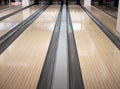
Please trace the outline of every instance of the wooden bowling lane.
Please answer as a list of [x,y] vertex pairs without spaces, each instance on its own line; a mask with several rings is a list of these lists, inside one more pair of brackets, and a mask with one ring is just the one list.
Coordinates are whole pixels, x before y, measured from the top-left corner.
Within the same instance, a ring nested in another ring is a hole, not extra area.
[[116,19],[115,19],[107,14],[98,9],[93,6],[89,6],[91,7],[86,7],[90,12],[104,24],[114,33],[119,37],[120,37],[120,33],[117,32],[116,27],[117,22]]
[[50,41],[54,27],[55,23],[60,7],[61,6],[56,5],[52,5],[32,24],[10,45],[0,56],[0,89],[36,89],[39,78],[42,68],[45,58]]
[[9,7],[9,5],[0,5],[0,11],[4,9],[10,8]]
[[28,8],[10,17],[4,20],[0,21],[0,38],[2,36],[13,28],[21,22],[27,18],[40,8],[40,5],[35,5],[33,6]]
[[75,37],[77,47],[81,69],[85,89],[120,89],[120,52],[116,47],[109,39],[101,30],[89,17],[79,6],[71,5],[70,8],[71,15],[73,26]]
[[24,7],[21,6],[12,6],[6,9],[0,10],[0,17],[1,17],[14,12]]

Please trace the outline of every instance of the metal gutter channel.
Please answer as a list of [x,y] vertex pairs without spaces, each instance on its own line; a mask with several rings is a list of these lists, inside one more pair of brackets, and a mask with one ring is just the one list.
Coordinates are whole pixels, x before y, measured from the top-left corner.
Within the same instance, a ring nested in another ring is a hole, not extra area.
[[62,6],[61,6],[58,16],[56,22],[53,33],[50,43],[47,54],[45,60],[41,74],[38,82],[37,89],[51,89],[52,84],[52,80],[54,75],[53,76],[54,71],[54,67],[56,59],[56,53],[58,45],[59,34],[60,30],[61,21],[62,11]]
[[54,70],[54,74],[52,75],[54,75],[52,83],[52,85],[51,89],[69,89],[69,81],[68,77],[69,79],[68,74],[68,49],[67,45],[68,47],[67,40],[67,24],[66,20],[67,22],[66,16],[67,12],[66,14],[66,5],[63,5],[62,15],[61,24],[60,32],[59,36],[58,45],[56,57],[56,60]]
[[70,14],[69,9],[68,7],[67,9],[68,15],[67,13],[68,21],[68,29],[67,33],[68,37],[68,45],[69,43],[68,48],[68,52],[69,66],[69,86],[70,88],[68,89],[84,89],[84,87],[82,75],[80,64],[78,55],[77,50],[75,39],[74,34],[72,23]]

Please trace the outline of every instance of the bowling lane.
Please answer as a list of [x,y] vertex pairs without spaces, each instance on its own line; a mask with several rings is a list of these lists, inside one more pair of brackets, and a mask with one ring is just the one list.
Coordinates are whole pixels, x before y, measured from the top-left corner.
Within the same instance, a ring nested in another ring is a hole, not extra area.
[[101,30],[89,17],[82,9],[81,10],[79,6],[72,5],[74,6],[70,6],[70,9],[73,26],[75,37],[77,47],[79,58],[83,80],[85,89],[120,89],[120,52],[116,47],[109,39]]
[[57,16],[59,11],[60,7],[59,5],[52,5],[34,22],[9,46],[0,56],[0,89],[36,89],[37,84],[42,68],[45,58],[48,48],[52,34]]
[[0,38],[2,36],[13,28],[21,22],[27,18],[31,15],[41,7],[40,5],[35,5],[22,11],[4,20],[0,21]]
[[91,7],[85,7],[96,17],[104,24],[114,33],[119,37],[120,37],[120,33],[117,32],[116,27],[117,22],[115,18],[114,20],[114,18],[110,16],[98,9],[93,6],[89,6]]
[[20,6],[11,6],[11,7],[1,10],[0,11],[0,17],[1,17],[14,12],[24,7]]
[[9,5],[0,5],[0,11],[4,9],[10,8],[9,7]]

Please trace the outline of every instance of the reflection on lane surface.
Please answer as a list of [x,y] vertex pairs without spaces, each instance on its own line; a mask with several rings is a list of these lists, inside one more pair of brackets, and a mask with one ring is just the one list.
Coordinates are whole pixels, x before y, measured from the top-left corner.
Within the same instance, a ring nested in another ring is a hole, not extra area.
[[9,31],[18,24],[20,23],[31,15],[41,7],[38,5],[35,6],[33,6],[18,13],[2,21],[0,21],[0,37],[4,35],[5,33]]
[[[50,41],[54,27],[57,16],[59,11],[60,7],[59,5],[52,5],[34,22],[13,42],[0,56],[0,89],[36,89],[38,80],[39,80],[40,75],[44,61]],[[53,22],[54,24],[54,25],[50,26]],[[52,14],[48,14],[52,12],[54,13]],[[51,19],[50,17],[55,17]]]
[[[119,89],[120,87],[120,67],[119,62],[120,64],[120,52],[116,47],[111,41],[102,31],[89,17],[79,6],[72,5],[71,7],[70,5],[70,10],[72,19],[74,32],[75,36],[76,43],[79,57],[80,63],[83,79],[85,89]],[[75,29],[79,29],[74,26],[76,23],[81,24],[80,26],[78,25],[78,27],[81,27],[81,30],[77,30]]]

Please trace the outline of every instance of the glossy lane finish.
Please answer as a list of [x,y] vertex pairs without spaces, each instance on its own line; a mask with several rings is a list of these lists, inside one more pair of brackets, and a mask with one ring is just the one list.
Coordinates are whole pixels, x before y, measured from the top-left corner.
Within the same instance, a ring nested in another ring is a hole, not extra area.
[[14,6],[10,7],[6,9],[0,10],[0,17],[1,17],[14,12],[24,7],[20,6],[12,7]]
[[115,19],[112,17],[101,11],[93,6],[89,6],[91,7],[86,7],[90,12],[104,24],[114,33],[119,37],[120,37],[120,33],[117,32],[116,27],[117,22],[116,19]]
[[52,34],[57,16],[59,11],[60,6],[58,6],[52,5],[30,26],[14,41],[0,56],[0,89],[36,89],[37,83],[39,79],[40,73],[41,72],[44,61],[47,51]]
[[0,21],[0,38],[2,36],[7,32],[13,28],[21,22],[27,18],[40,8],[40,6],[38,5],[34,5],[36,6],[33,6],[22,11],[6,19],[2,21]]
[[70,10],[73,24],[73,26],[75,37],[77,47],[79,58],[81,68],[83,79],[85,89],[120,89],[120,64],[119,66],[120,60],[120,52],[112,42],[107,37],[101,30],[88,16],[82,9],[81,10],[79,6],[72,5],[74,6],[70,6]]
[[[15,6],[9,5],[11,6],[7,5],[6,4],[5,8],[3,7],[1,8],[0,6],[0,13],[4,12],[8,10],[15,9],[15,8],[18,9],[22,8],[23,6],[18,5],[20,6]],[[9,11],[9,13],[10,13],[10,12]]]
[[0,5],[0,11],[10,8],[10,6],[8,5]]

